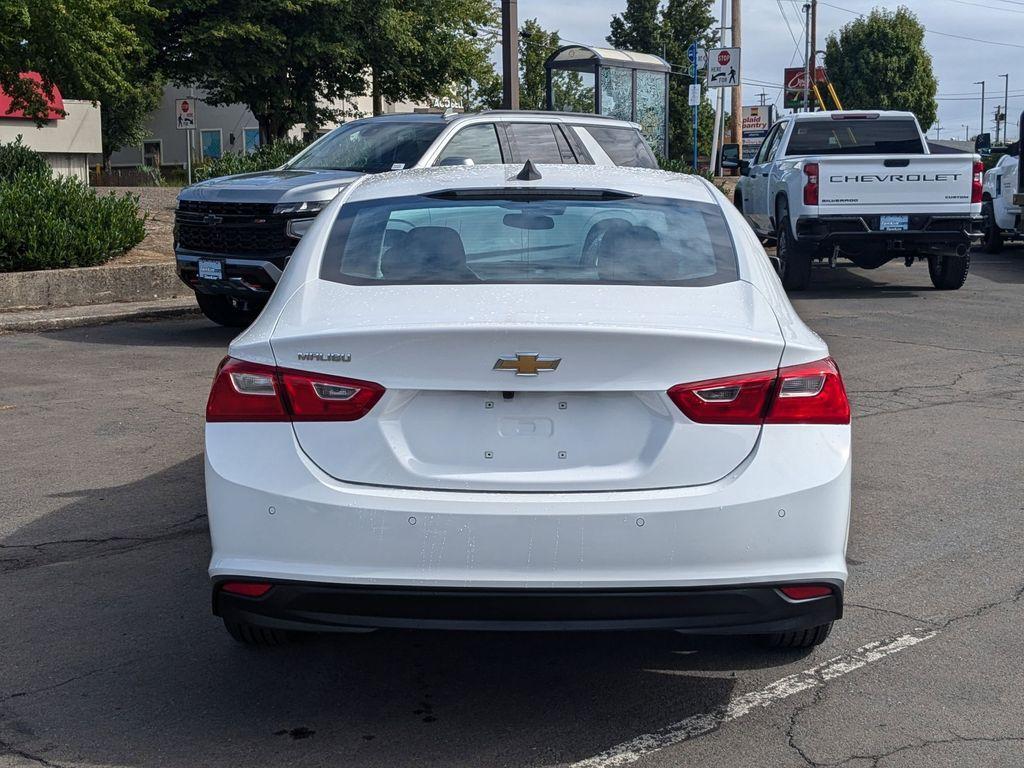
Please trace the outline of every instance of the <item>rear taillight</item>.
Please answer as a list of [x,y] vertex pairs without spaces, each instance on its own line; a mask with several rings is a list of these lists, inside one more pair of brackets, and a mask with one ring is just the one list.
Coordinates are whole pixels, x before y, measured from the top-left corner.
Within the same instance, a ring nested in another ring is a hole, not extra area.
[[684,414],[694,422],[712,424],[848,424],[850,420],[850,407],[840,373],[832,357],[810,363],[785,367],[772,371],[678,385],[668,390],[668,395]]
[[384,394],[385,389],[374,383],[241,361],[229,357],[224,359],[218,369],[207,404],[206,417],[208,422],[325,421],[350,421],[358,419],[368,413]]
[[803,201],[805,205],[819,205],[819,163],[806,163],[803,168],[803,172],[806,177],[803,189]]
[[980,204],[983,200],[983,188],[984,164],[979,161],[974,161],[973,166],[971,201],[972,204]]

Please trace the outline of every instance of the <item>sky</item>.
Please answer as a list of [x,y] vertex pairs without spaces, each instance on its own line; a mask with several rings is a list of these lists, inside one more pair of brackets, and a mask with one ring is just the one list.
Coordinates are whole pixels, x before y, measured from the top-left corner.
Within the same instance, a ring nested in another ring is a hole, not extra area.
[[[949,139],[976,135],[981,121],[980,85],[974,82],[986,80],[985,129],[993,133],[996,96],[1002,104],[1004,92],[1004,73],[1009,75],[1010,137],[1017,138],[1017,122],[1024,104],[1024,0],[904,0],[900,3],[888,3],[872,0],[818,0],[818,49],[823,49],[827,35],[876,6],[894,9],[901,4],[913,11],[927,30],[925,38],[938,82],[938,113],[939,137]],[[745,105],[759,103],[762,86],[771,104],[781,91],[766,84],[782,85],[784,68],[803,64],[803,0],[743,0],[743,32],[742,73]],[[534,17],[547,29],[557,30],[565,41],[604,45],[612,15],[623,11],[626,0],[518,0],[519,21]],[[974,38],[991,42],[977,42],[948,35]],[[799,55],[794,41],[794,35],[800,42]],[[720,0],[715,0],[716,11],[722,6]],[[928,136],[936,138],[934,126]]]

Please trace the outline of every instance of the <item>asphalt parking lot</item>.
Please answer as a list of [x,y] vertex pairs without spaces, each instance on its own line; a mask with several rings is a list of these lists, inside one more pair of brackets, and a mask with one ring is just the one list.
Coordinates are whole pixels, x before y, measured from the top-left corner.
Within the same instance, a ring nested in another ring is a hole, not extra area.
[[467,766],[850,766],[1024,766],[1024,248],[1009,248],[997,256],[977,255],[965,288],[955,292],[932,291],[925,266],[816,272],[817,288],[794,301],[803,318],[827,340],[844,373],[854,409],[855,474],[846,616],[823,646],[805,655],[765,652],[740,639],[694,638],[669,633],[558,635],[392,632],[311,639],[282,649],[255,651],[234,644],[210,613],[202,461],[202,413],[212,373],[233,333],[198,318],[128,323],[0,338],[0,766]]

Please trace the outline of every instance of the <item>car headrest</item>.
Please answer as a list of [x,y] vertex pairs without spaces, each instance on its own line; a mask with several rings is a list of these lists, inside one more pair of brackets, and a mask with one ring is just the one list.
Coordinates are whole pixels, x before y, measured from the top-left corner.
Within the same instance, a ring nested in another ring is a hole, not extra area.
[[467,267],[465,249],[459,233],[452,228],[437,226],[421,226],[412,229],[382,255],[381,270],[384,279],[414,282],[464,281],[475,279],[475,274]]
[[664,246],[658,233],[650,227],[632,225],[627,228],[615,228],[605,234],[598,249],[597,264],[598,272],[601,280],[633,282],[660,281],[676,279],[676,260]]

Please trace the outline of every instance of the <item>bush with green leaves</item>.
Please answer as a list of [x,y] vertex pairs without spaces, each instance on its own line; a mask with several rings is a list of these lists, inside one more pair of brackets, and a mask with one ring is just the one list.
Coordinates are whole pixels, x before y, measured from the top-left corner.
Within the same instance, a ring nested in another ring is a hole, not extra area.
[[7,146],[0,146],[0,158],[18,155],[23,164],[21,168],[7,175],[0,173],[0,272],[36,270],[99,265],[137,245],[145,238],[144,218],[139,215],[138,198],[130,195],[98,194],[78,178],[54,176],[44,160],[41,167]]
[[23,144],[20,134],[13,143],[0,144],[0,180],[10,179],[21,173],[28,173],[48,175],[51,170],[43,157]]
[[262,171],[278,168],[307,146],[309,142],[288,139],[260,146],[250,154],[229,152],[214,160],[208,160],[195,166],[193,173],[194,180],[199,181],[229,175]]

